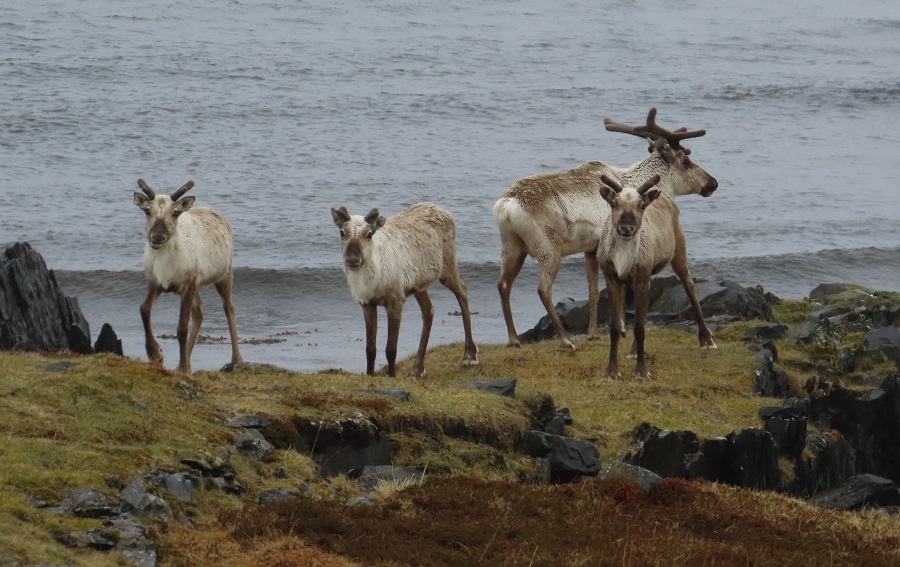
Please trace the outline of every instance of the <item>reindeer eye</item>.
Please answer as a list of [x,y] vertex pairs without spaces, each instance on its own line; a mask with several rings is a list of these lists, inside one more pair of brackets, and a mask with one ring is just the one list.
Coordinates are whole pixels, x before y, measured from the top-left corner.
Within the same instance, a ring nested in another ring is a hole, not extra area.
[[690,158],[685,157],[683,160],[683,166],[685,167],[689,167],[691,166],[691,162]]
[[371,231],[369,232],[368,232],[366,236],[366,240],[371,240],[374,234],[375,233]]
[[339,231],[341,238],[344,238],[346,236],[345,233],[344,229],[340,229]]
[[182,212],[181,210],[175,209],[172,213],[173,218],[175,218],[179,217]]

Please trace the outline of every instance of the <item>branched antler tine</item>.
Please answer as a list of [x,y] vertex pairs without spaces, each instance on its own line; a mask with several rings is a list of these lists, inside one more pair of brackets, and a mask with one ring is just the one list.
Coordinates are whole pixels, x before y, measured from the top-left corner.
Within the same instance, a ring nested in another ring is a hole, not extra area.
[[194,186],[194,182],[192,180],[187,182],[180,188],[174,192],[171,196],[172,201],[176,201],[180,199],[184,194]]
[[666,140],[673,149],[684,149],[688,153],[689,151],[679,145],[682,140],[703,136],[706,134],[706,130],[701,130],[689,131],[685,126],[674,131],[669,130],[660,126],[656,122],[657,109],[655,107],[650,109],[645,126],[635,127],[635,131],[647,135],[653,135]]
[[[607,131],[625,133],[643,138],[647,137],[648,133],[641,132],[637,131],[639,127],[634,126],[630,126],[626,124],[615,121],[607,116],[604,120],[604,124]],[[657,138],[657,135],[651,133],[651,137]]]
[[600,175],[600,180],[606,185],[612,189],[617,193],[620,193],[623,189],[622,185],[615,180],[611,178],[604,174]]
[[642,196],[650,189],[657,184],[658,184],[661,178],[658,174],[652,177],[646,181],[639,187],[637,188],[637,192]]
[[143,179],[138,179],[137,184],[142,191],[146,194],[149,199],[155,199],[155,193],[147,184]]

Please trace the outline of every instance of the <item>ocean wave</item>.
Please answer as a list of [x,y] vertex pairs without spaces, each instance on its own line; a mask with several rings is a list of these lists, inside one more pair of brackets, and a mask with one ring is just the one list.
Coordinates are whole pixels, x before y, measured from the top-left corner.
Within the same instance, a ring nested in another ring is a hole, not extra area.
[[[900,247],[887,248],[870,247],[855,249],[832,249],[809,253],[795,253],[728,258],[713,258],[690,262],[692,273],[696,278],[733,280],[748,286],[760,284],[778,294],[796,298],[803,297],[819,283],[841,281],[858,283],[878,289],[900,291]],[[302,296],[304,300],[327,299],[347,295],[345,275],[340,267],[280,269],[265,269],[238,267],[235,271],[235,289],[252,289],[273,299],[290,299]],[[107,270],[73,271],[56,271],[60,283],[86,292],[125,297],[143,294],[146,285],[143,272],[137,271],[111,271]],[[499,276],[499,265],[491,262],[461,262],[460,267],[461,276],[471,290],[477,289],[479,293],[493,293]],[[583,262],[577,255],[563,260],[558,278],[577,283],[572,286],[580,290],[584,276]],[[524,267],[516,288],[530,289],[537,278],[536,264],[532,261]]]

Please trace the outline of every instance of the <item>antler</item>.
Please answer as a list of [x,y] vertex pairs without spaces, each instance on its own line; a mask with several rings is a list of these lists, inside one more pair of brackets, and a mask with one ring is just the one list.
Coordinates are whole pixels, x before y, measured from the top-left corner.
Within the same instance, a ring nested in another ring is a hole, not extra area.
[[176,201],[181,198],[184,194],[194,186],[194,182],[191,180],[186,183],[180,188],[173,193],[170,197],[172,201]]
[[615,191],[615,193],[620,193],[623,189],[622,185],[615,180],[609,177],[605,174],[600,175],[600,180],[606,185]]
[[661,179],[660,175],[657,174],[652,177],[646,181],[639,187],[637,189],[638,194],[643,197],[646,192],[651,188],[657,184]]
[[143,179],[138,179],[137,184],[142,191],[151,199],[155,199],[155,193],[146,183]]
[[625,124],[617,122],[608,117],[604,118],[604,122],[605,126],[608,131],[630,134],[644,138],[649,137],[653,139],[661,139],[666,140],[671,148],[675,150],[682,150],[685,154],[689,154],[690,150],[680,145],[681,140],[698,137],[705,135],[706,131],[702,130],[689,131],[684,127],[672,131],[659,126],[656,122],[657,109],[655,107],[650,109],[647,117],[646,124],[641,126],[629,126]]

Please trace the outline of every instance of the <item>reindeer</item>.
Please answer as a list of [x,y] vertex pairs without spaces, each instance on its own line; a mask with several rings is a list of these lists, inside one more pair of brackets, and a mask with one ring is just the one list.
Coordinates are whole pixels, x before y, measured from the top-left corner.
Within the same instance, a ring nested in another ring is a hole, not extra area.
[[607,202],[597,198],[601,173],[619,179],[626,184],[639,185],[655,174],[660,176],[659,188],[663,193],[673,196],[697,194],[708,197],[716,190],[719,182],[689,158],[690,150],[681,146],[681,141],[705,135],[705,130],[688,131],[685,127],[672,132],[656,124],[656,109],[651,107],[644,126],[630,126],[604,118],[606,130],[634,135],[648,140],[650,156],[625,168],[617,168],[598,161],[590,161],[568,171],[538,174],[516,181],[496,203],[493,208],[500,232],[501,246],[501,275],[497,283],[507,329],[509,346],[521,346],[513,321],[510,303],[511,288],[528,255],[537,259],[540,265],[539,296],[562,344],[574,349],[575,345],[555,310],[552,295],[552,285],[557,275],[562,257],[578,253],[584,253],[588,283],[589,311],[588,339],[597,338],[597,318],[599,267],[596,253],[602,236],[602,228],[611,214]]
[[[196,197],[183,195],[195,184],[190,180],[170,196],[156,194],[141,178],[136,182],[144,194],[135,191],[133,201],[147,216],[145,227],[144,269],[148,282],[147,295],[140,308],[145,335],[146,352],[151,361],[163,365],[163,353],[152,332],[151,321],[152,306],[162,292],[174,292],[180,296],[180,315],[177,330],[180,358],[177,371],[187,376],[191,375],[190,357],[203,319],[203,306],[198,290],[212,283],[222,299],[231,338],[232,363],[243,362],[239,350],[232,295],[233,269],[233,233],[230,224],[220,213],[211,208],[192,208]],[[192,317],[193,322],[188,335],[189,321]]]
[[599,193],[611,208],[611,214],[605,222],[597,253],[598,260],[606,281],[610,301],[609,320],[611,342],[609,363],[604,378],[619,378],[617,353],[619,339],[623,331],[621,315],[624,309],[625,285],[633,289],[635,309],[634,338],[637,361],[635,375],[643,380],[650,375],[645,360],[645,332],[648,307],[650,278],[669,265],[680,279],[691,304],[699,328],[698,335],[701,348],[716,349],[712,335],[705,322],[688,267],[685,237],[679,218],[679,210],[674,200],[655,186],[660,182],[660,176],[656,174],[636,189],[630,187],[623,189],[622,184],[602,173]]
[[433,307],[426,289],[437,280],[455,295],[461,310],[465,336],[463,365],[478,365],[477,348],[473,340],[466,286],[460,279],[457,264],[455,238],[456,232],[454,220],[449,212],[431,203],[421,203],[410,206],[394,216],[386,219],[374,208],[365,217],[358,215],[351,216],[345,207],[330,209],[334,222],[340,230],[344,270],[352,296],[362,305],[366,329],[367,374],[374,374],[376,353],[377,305],[385,306],[388,319],[388,337],[386,351],[389,376],[395,377],[398,335],[403,306],[408,295],[414,295],[422,312],[423,324],[417,356],[411,374],[416,379],[425,376],[424,359],[433,319]]

